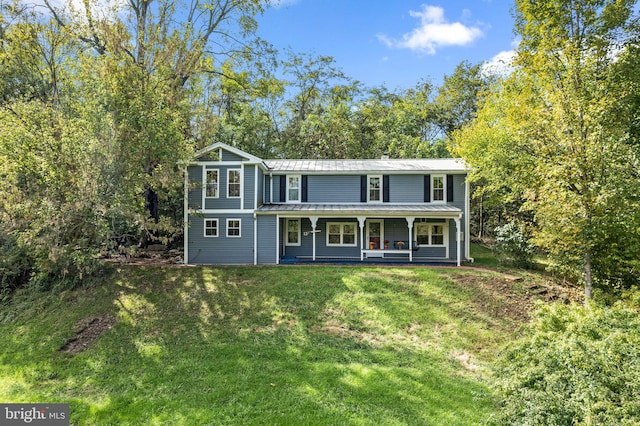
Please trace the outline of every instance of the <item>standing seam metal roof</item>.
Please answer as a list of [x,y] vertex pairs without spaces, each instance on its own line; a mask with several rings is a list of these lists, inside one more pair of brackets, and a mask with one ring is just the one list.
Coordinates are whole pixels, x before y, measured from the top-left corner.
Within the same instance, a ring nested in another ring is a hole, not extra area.
[[271,160],[263,160],[268,169],[275,172],[314,172],[319,173],[342,172],[366,172],[377,171],[382,172],[405,171],[410,172],[417,171],[421,172],[430,171],[441,171],[464,172],[470,170],[461,159],[390,159],[368,160],[319,160],[301,159],[297,160],[283,159],[273,159]]

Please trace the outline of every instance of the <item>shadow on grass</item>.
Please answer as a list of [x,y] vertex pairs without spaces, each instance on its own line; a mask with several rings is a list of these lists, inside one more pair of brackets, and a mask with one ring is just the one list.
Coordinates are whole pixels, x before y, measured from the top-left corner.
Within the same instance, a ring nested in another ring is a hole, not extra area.
[[[482,383],[466,374],[448,356],[449,347],[459,344],[442,337],[442,330],[450,327],[452,337],[461,326],[447,323],[464,310],[455,297],[467,297],[453,288],[437,289],[449,285],[427,270],[322,267],[188,268],[126,267],[102,290],[92,289],[95,300],[79,300],[75,306],[84,307],[60,324],[54,342],[70,332],[71,324],[89,312],[113,311],[119,322],[87,351],[74,357],[57,352],[54,343],[43,345],[38,351],[21,358],[2,356],[21,384],[2,395],[22,400],[31,398],[71,403],[72,424],[441,424],[479,424],[493,409],[493,401]],[[463,322],[483,321],[471,315],[463,317]],[[25,351],[25,346],[14,342],[14,351]],[[30,330],[25,330],[25,340],[34,338]],[[40,374],[27,375],[34,368],[42,370]],[[37,329],[37,319],[30,328]]]

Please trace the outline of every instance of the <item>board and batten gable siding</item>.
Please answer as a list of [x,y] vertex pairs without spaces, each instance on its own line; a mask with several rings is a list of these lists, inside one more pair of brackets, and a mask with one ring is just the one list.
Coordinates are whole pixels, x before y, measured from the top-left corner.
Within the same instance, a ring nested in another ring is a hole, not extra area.
[[242,157],[228,151],[224,149],[222,149],[222,154],[221,161],[224,162],[240,162],[246,159]]
[[[254,222],[252,214],[231,214],[217,215],[206,214],[202,216],[191,216],[189,234],[189,258],[188,263],[193,264],[253,264],[254,260],[253,253],[253,244]],[[241,219],[241,237],[227,237],[227,219]],[[218,219],[218,237],[204,237],[204,225],[205,219]]]

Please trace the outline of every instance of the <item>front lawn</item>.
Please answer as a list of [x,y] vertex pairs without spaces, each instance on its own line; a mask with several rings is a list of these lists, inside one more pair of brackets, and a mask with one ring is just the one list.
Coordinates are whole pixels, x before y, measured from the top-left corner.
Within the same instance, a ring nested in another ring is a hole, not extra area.
[[[486,284],[497,277],[492,273],[451,269],[312,266],[270,267],[192,267],[124,266],[97,285],[56,296],[19,294],[0,314],[0,400],[6,402],[70,402],[72,424],[118,425],[277,424],[435,424],[475,425],[483,423],[495,409],[495,402],[488,390],[486,367],[497,347],[513,337],[514,318],[502,314],[510,301],[495,300],[490,306],[478,302],[479,289],[469,285],[469,277],[479,277]],[[87,331],[98,340],[83,340]]]

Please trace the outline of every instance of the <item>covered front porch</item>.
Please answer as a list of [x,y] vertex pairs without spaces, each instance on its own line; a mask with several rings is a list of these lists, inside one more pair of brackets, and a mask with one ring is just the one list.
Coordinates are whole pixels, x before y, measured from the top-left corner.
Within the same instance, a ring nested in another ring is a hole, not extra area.
[[460,265],[466,254],[462,214],[461,209],[448,205],[327,205],[290,204],[264,205],[259,213],[276,215],[276,263],[319,262],[334,262],[415,263],[446,263]]

